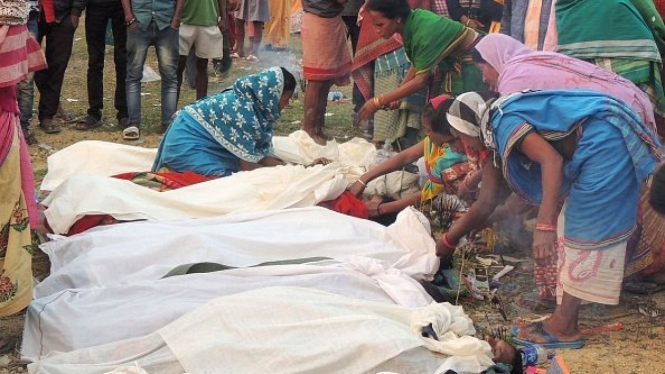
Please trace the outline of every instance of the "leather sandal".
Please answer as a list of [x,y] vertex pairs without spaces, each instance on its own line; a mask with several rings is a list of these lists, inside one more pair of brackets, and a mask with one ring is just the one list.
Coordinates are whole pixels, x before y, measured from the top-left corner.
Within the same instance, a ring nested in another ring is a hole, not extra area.
[[42,119],[39,125],[43,130],[45,133],[50,134],[55,134],[60,132],[61,128],[59,124],[52,119],[50,118],[44,118],[46,119]]
[[101,127],[103,123],[102,122],[102,121],[97,119],[90,115],[86,115],[85,118],[84,118],[76,122],[75,128],[78,130],[82,130],[83,131]]
[[55,118],[60,120],[66,123],[69,123],[74,122],[75,118],[70,112],[66,110],[61,106],[59,106],[56,113]]

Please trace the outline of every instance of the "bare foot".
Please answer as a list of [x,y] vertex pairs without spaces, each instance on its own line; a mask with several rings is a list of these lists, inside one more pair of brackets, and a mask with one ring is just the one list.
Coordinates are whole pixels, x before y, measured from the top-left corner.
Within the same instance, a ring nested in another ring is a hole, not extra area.
[[303,128],[303,131],[305,131],[315,143],[324,146],[326,145],[327,141],[328,140],[323,137],[319,136],[319,135],[315,130],[311,129]]
[[314,134],[320,138],[324,139],[324,140],[328,141],[332,140],[332,138],[327,136],[320,130],[319,130]]
[[554,321],[551,317],[541,322],[538,322],[519,328],[517,336],[519,338],[537,344],[542,344],[551,343],[551,337],[549,340],[547,335],[550,335],[560,342],[571,342],[578,341],[582,338],[578,330],[571,334],[562,333]]
[[316,134],[310,137],[319,145],[324,146],[326,145],[328,140]]

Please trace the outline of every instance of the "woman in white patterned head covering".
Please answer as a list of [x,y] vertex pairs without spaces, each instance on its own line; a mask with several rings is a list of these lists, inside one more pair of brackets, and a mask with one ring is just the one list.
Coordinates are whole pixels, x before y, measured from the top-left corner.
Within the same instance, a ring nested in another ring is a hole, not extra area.
[[[469,92],[460,95],[455,98],[446,116],[446,119],[452,128],[469,137],[481,138],[484,142],[489,134],[487,130],[487,124],[489,116],[489,110],[491,106],[498,98],[498,93],[492,92]],[[494,148],[491,144],[485,144],[490,148]]]
[[[460,139],[470,163],[475,163],[476,169],[481,169],[476,178],[472,178],[472,184],[477,185],[482,177],[483,187],[480,191],[477,199],[470,209],[442,238],[437,245],[437,254],[444,260],[451,258],[457,243],[467,233],[483,224],[492,213],[500,202],[509,194],[509,189],[504,180],[500,169],[492,162],[487,162],[491,154],[491,149],[495,146],[487,147],[485,143],[492,143],[489,129],[487,124],[491,105],[498,100],[498,93],[492,92],[468,92],[448,100],[449,109],[446,114],[445,122],[450,126],[450,131],[453,137]],[[463,194],[469,191],[459,191]],[[466,186],[468,190],[472,186]]]

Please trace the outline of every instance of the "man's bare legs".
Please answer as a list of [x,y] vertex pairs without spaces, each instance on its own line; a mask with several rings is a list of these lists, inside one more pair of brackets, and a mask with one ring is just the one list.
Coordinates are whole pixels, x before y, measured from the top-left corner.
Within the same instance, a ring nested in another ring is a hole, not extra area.
[[254,21],[253,24],[254,36],[250,38],[250,46],[251,51],[250,53],[256,57],[258,57],[260,45],[261,45],[263,32],[263,22]]
[[304,121],[303,130],[309,134],[313,138],[316,143],[323,145],[326,143],[327,139],[323,133],[322,129],[325,121],[325,115],[327,103],[327,96],[333,82],[331,81],[309,81],[305,92],[304,103],[305,114]]
[[197,57],[196,62],[196,99],[198,100],[203,98],[207,96],[208,84],[209,81],[208,76],[208,71],[207,67],[208,65],[208,59],[202,58]]
[[[207,96],[208,82],[209,82],[207,69],[208,59],[196,57],[196,99],[198,100]],[[177,71],[177,80],[178,84],[177,89],[177,97],[179,101],[184,72],[186,68],[188,57],[180,55]]]
[[235,18],[235,22],[236,40],[234,51],[240,58],[245,56],[244,44],[245,38],[245,21],[237,18]]
[[178,62],[178,66],[176,71],[177,75],[177,99],[176,104],[177,102],[178,104],[180,95],[184,72],[186,68],[187,62],[187,56],[180,55],[179,61]]

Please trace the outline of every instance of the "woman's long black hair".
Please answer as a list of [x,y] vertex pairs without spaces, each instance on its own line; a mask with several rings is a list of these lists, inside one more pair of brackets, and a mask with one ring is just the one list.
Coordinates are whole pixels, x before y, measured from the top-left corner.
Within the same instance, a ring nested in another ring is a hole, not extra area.
[[404,22],[411,11],[411,9],[407,1],[408,0],[369,0],[366,7],[366,10],[371,11],[375,11],[381,13],[385,17],[392,20],[396,19],[400,19]]

